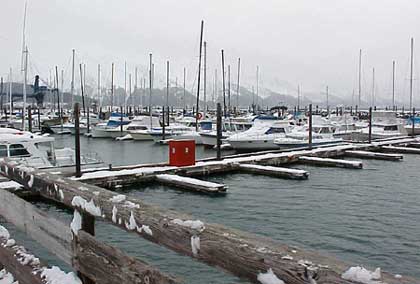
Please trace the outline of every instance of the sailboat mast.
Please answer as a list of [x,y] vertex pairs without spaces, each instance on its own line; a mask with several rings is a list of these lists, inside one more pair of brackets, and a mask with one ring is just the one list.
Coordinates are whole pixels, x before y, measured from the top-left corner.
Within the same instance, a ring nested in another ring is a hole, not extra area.
[[[26,111],[26,105],[27,93],[26,89],[27,81],[27,72],[28,54],[28,50],[26,46],[24,53],[24,70],[23,68],[24,73],[23,90],[23,101],[22,120],[22,130],[25,131],[26,129],[25,121]],[[26,13],[26,4],[25,6],[25,15]]]
[[372,107],[376,106],[375,105],[375,68],[373,68],[372,71]]
[[237,82],[237,88],[236,105],[237,111],[239,111],[239,101],[240,85],[240,72],[241,64],[241,60],[242,59],[238,58],[238,69],[237,73],[238,71]]
[[[259,66],[257,66],[256,75],[256,105],[258,106],[258,102],[259,90]],[[258,109],[258,108],[257,106],[257,111]]]
[[98,64],[98,74],[97,83],[98,81],[97,89],[97,93],[98,91],[97,96],[98,96],[97,99],[99,104],[99,108],[103,107],[102,106],[101,89],[101,66],[102,65]]
[[326,86],[326,96],[327,112],[327,113],[328,118],[330,113],[329,108],[330,110],[329,105],[329,88],[330,87]]
[[12,68],[10,68],[9,79],[9,106],[10,116],[12,115],[13,109],[13,104],[12,87],[12,76],[13,78]]
[[203,79],[203,93],[204,107],[204,111],[203,109],[204,114],[203,116],[205,119],[206,115],[207,107],[206,88],[206,83],[207,63],[207,43],[208,42],[204,41],[204,62]]
[[202,50],[203,34],[204,22],[202,19],[201,24],[200,40],[199,53],[199,57],[198,76],[198,84],[197,88],[196,105],[196,118],[196,131],[198,131],[198,121],[199,105],[199,101],[200,85],[201,67]]
[[72,52],[72,67],[71,88],[70,92],[71,98],[71,107],[73,107],[74,103],[74,81],[75,65],[75,49],[73,49]]
[[222,60],[222,79],[223,95],[223,99],[224,113],[225,119],[226,117],[226,100],[225,83],[225,78],[224,61],[224,51],[222,48],[221,52]]
[[123,103],[124,107],[124,109],[126,109],[127,93],[127,64],[125,61],[124,66],[124,96],[123,100],[124,99]]
[[395,61],[393,61],[392,76],[392,105],[394,111],[395,108]]
[[149,54],[150,60],[149,77],[149,107],[150,125],[150,129],[152,129],[152,74],[153,76],[152,71],[153,73],[152,53]]
[[359,52],[359,60],[358,77],[358,103],[359,109],[361,106],[361,76],[362,60],[362,49],[360,49]]
[[166,107],[169,108],[169,74],[170,70],[169,61],[167,61],[167,66],[166,66],[167,71],[166,78]]
[[183,71],[183,99],[184,109],[186,109],[186,69],[184,66]]
[[297,92],[298,90],[298,95],[297,106],[297,110],[299,113],[300,107],[300,85],[298,85]]
[[230,65],[228,65],[228,111],[230,116],[231,110],[231,78],[230,69]]
[[414,53],[413,55],[414,45],[414,40],[415,39],[411,38],[411,48],[410,71],[410,111],[412,110],[413,104],[413,59]]
[[111,103],[110,101],[111,105],[111,113],[113,109],[114,95],[114,63],[112,63],[111,74]]

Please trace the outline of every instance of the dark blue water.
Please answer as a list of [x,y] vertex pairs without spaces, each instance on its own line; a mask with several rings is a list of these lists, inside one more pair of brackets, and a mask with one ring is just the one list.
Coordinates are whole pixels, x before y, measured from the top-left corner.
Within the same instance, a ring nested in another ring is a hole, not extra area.
[[[420,180],[419,176],[420,156],[406,155],[403,162],[364,161],[364,170],[312,167],[300,165],[299,168],[310,171],[310,178],[306,181],[297,181],[242,174],[236,174],[210,177],[209,180],[223,183],[229,186],[229,194],[224,197],[211,197],[179,191],[167,187],[155,185],[127,190],[125,193],[166,208],[189,213],[198,219],[226,225],[272,238],[282,242],[308,248],[333,255],[343,260],[372,267],[380,267],[384,270],[399,274],[420,277]],[[98,223],[97,234],[99,238],[120,248],[131,255],[139,257],[166,272],[174,274],[188,283],[232,283],[238,280],[215,269],[178,255],[104,223]],[[91,150],[99,152],[106,162],[117,164],[129,164],[156,161],[165,161],[167,156],[166,147],[142,142],[113,142],[109,140],[94,140],[82,139],[85,152]],[[49,205],[41,205],[63,219],[70,220],[71,216],[68,212]],[[215,152],[197,149],[198,157],[213,156]],[[56,263],[54,257],[48,255],[41,249],[38,254],[45,257],[50,263]],[[72,139],[58,138],[57,144],[71,145]],[[28,247],[34,247],[32,243],[27,243]]]

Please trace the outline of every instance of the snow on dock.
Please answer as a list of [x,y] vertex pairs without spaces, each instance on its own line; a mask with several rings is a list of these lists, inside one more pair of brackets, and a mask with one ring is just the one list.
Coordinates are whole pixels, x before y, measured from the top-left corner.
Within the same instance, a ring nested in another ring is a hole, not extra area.
[[254,174],[258,174],[276,177],[292,179],[307,179],[309,175],[310,174],[306,171],[298,169],[295,169],[280,167],[267,166],[251,164],[240,164],[240,170]]
[[399,154],[394,154],[382,153],[366,151],[358,150],[347,150],[349,151],[345,151],[345,155],[348,156],[352,157],[368,159],[387,160],[394,161],[398,161],[403,159],[403,155]]
[[299,161],[311,164],[322,166],[335,167],[339,167],[357,169],[362,169],[363,165],[364,164],[360,161],[353,161],[337,159],[327,158],[312,157],[306,156],[302,156],[298,157]]
[[156,176],[156,180],[161,183],[193,191],[209,193],[222,193],[226,192],[227,188],[225,185],[217,183],[200,180],[193,178],[170,174],[160,174]]
[[410,154],[420,154],[420,149],[418,148],[407,147],[393,146],[382,146],[381,149],[382,151],[395,153]]

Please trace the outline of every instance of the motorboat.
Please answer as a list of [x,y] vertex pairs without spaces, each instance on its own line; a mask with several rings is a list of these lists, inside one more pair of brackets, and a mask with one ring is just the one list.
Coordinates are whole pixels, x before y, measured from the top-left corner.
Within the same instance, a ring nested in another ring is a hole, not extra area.
[[[230,120],[225,120],[222,125],[222,140],[226,140],[229,137],[233,135],[247,130],[251,128],[252,126],[252,122],[248,121]],[[212,148],[216,146],[217,142],[217,130],[201,130],[199,133],[201,137],[202,141],[202,143],[205,147],[209,147]]]
[[[371,139],[375,140],[376,139],[384,139],[394,137],[407,136],[407,130],[404,126],[403,120],[397,118],[395,112],[391,111],[373,111],[372,116]],[[361,129],[359,133],[359,140],[364,141],[369,140],[369,126],[368,126]]]
[[[40,169],[46,168],[67,167],[75,165],[75,152],[72,148],[55,149],[54,144],[55,139],[51,136],[34,134],[33,133],[9,128],[0,128],[0,159],[9,159],[17,162],[23,165],[33,167]],[[81,165],[95,165],[103,163],[95,154],[81,156]]]
[[135,116],[132,121],[127,127],[127,131],[130,136],[135,140],[144,141],[153,140],[153,137],[151,136],[149,132],[154,126],[158,126],[159,125],[159,121],[158,117],[142,116]]
[[91,137],[96,138],[114,138],[124,136],[128,133],[127,128],[131,121],[129,119],[127,115],[120,113],[113,112],[109,118],[107,123],[100,123],[95,126],[92,130]]
[[[289,133],[287,133],[285,137],[278,138],[273,142],[281,148],[292,148],[307,147],[309,144],[309,129],[306,127],[299,131],[296,130]],[[335,144],[339,143],[344,140],[341,138],[334,137],[334,128],[331,126],[321,125],[323,126],[312,126],[312,140],[311,146],[318,146],[330,144]]]
[[235,134],[231,136],[226,139],[227,143],[229,143],[233,149],[240,151],[267,150],[279,149],[278,145],[273,142],[279,138],[286,137],[286,134],[290,132],[291,128],[289,120],[281,120],[269,118],[256,118],[251,128],[243,132]]

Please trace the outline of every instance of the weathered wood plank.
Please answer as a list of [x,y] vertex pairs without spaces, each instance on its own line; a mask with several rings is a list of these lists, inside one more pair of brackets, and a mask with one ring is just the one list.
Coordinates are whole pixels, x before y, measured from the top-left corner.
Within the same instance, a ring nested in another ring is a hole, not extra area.
[[[349,265],[335,259],[323,256],[316,253],[289,247],[281,243],[215,224],[205,223],[174,211],[164,210],[156,206],[150,205],[134,198],[128,198],[98,187],[25,168],[0,162],[0,168],[2,173],[31,189],[39,192],[43,196],[79,210],[102,218],[125,230],[136,233],[148,240],[164,246],[179,253],[193,257],[208,264],[219,267],[239,277],[248,279],[254,283],[259,283],[258,276],[270,269],[281,279],[289,284],[301,284],[311,282],[315,279],[317,283],[344,284],[352,282],[341,279],[341,274],[347,269]],[[406,278],[396,279],[391,274],[383,273],[383,280],[389,284],[404,283],[420,283],[419,281],[407,282]],[[306,273],[308,265],[302,265],[304,260],[311,261],[310,267],[317,273]],[[293,254],[293,260],[287,256]]]
[[362,169],[363,165],[364,164],[360,161],[352,161],[337,159],[326,158],[312,157],[305,156],[301,156],[298,158],[300,162],[321,166],[334,167],[338,167],[356,169]]
[[76,253],[77,257],[74,263],[74,267],[82,273],[97,283],[102,284],[130,283],[140,283],[161,284],[178,283],[178,281],[161,273],[147,264],[126,255],[119,250],[111,246],[99,242],[89,234],[83,231],[79,231],[77,237]]
[[309,174],[307,171],[296,169],[286,168],[280,167],[266,166],[250,164],[240,164],[240,170],[248,173],[262,175],[266,175],[271,177],[275,177],[291,179],[303,180],[308,179]]
[[[7,271],[13,275],[15,280],[16,280],[21,284],[46,284],[46,281],[43,280],[41,276],[37,271],[40,271],[41,267],[38,259],[30,260],[29,256],[24,256],[28,253],[24,247],[15,245],[7,245],[8,240],[4,238],[0,238],[0,261],[2,265]],[[27,258],[29,261],[22,261]]]
[[[0,214],[8,221],[24,232],[30,237],[38,242],[49,251],[68,264],[73,265],[77,264],[76,268],[80,270],[83,274],[93,279],[101,279],[106,278],[115,279],[116,276],[110,276],[103,273],[102,269],[108,266],[110,267],[117,264],[122,264],[112,268],[112,272],[118,274],[119,277],[126,280],[121,282],[108,282],[96,281],[96,283],[139,283],[147,277],[151,283],[175,283],[173,278],[169,277],[139,260],[126,256],[119,250],[111,246],[104,244],[90,236],[86,237],[87,233],[79,231],[77,237],[77,245],[72,248],[72,234],[69,226],[60,221],[56,220],[47,213],[11,193],[0,190]],[[135,277],[139,271],[144,271],[144,277],[136,279]],[[79,259],[89,258],[91,261],[84,262]],[[94,219],[91,215],[87,214],[90,219]],[[93,262],[94,258],[99,262]]]
[[40,210],[31,204],[9,192],[0,189],[0,215],[4,217],[9,222],[15,225],[20,230],[46,248],[64,262],[71,265],[72,261],[71,244],[71,233],[69,227],[56,219],[51,217],[45,212]]
[[345,151],[345,156],[360,158],[367,159],[385,160],[394,161],[399,161],[403,159],[403,155],[397,154],[391,154],[374,152],[357,150],[347,150],[349,151]]
[[166,185],[173,186],[195,192],[207,193],[212,194],[226,194],[227,186],[217,183],[204,181],[189,177],[182,177],[177,175],[167,174],[156,175],[156,181],[162,184]]

